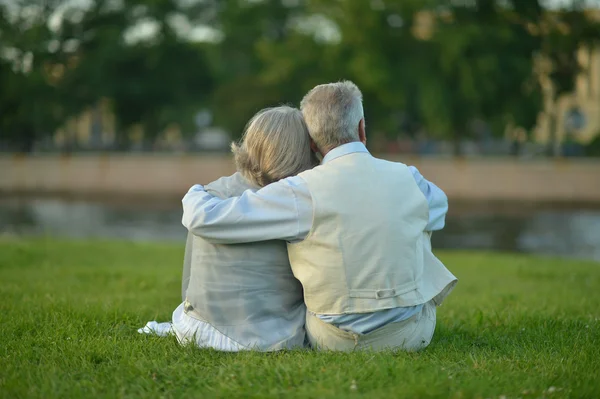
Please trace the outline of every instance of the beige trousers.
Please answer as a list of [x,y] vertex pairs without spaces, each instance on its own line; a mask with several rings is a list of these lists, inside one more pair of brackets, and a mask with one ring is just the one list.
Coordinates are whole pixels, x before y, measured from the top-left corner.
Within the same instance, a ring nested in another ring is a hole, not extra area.
[[364,350],[382,351],[389,349],[394,350],[417,351],[427,347],[432,339],[436,324],[436,308],[434,303],[430,301],[424,305],[421,312],[406,320],[389,324],[367,334],[362,335],[341,330],[334,326],[324,322],[311,313],[307,311],[306,322],[306,328],[307,336],[312,347],[321,350],[345,351]]

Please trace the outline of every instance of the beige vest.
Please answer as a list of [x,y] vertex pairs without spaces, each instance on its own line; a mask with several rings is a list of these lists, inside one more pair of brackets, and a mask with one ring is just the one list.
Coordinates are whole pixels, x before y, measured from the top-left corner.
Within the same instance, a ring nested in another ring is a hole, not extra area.
[[313,218],[312,229],[305,240],[287,246],[294,275],[302,282],[307,309],[318,314],[334,314],[363,313],[392,308],[418,305],[433,299],[438,305],[456,283],[456,279],[432,253],[428,234],[424,230],[428,222],[428,204],[407,165],[377,159],[366,153],[352,153],[338,158],[299,175],[308,185],[313,201]]
[[[292,273],[289,263],[285,242],[279,241],[269,241],[246,244],[226,245],[212,244],[199,237],[188,234],[184,264],[182,295],[186,305],[184,309],[188,315],[209,323],[220,332],[247,348],[268,351],[303,346],[305,334],[304,328],[305,312],[301,286]],[[256,189],[248,184],[241,175],[237,174],[230,177],[222,178],[204,187],[210,194],[225,198],[239,195],[247,189]]]

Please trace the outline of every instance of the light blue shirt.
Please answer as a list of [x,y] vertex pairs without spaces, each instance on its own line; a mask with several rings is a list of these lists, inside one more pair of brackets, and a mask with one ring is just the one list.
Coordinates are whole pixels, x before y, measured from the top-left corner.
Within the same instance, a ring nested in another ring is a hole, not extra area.
[[[222,199],[209,195],[200,184],[193,186],[183,199],[183,214],[182,223],[189,231],[213,243],[230,244],[280,239],[290,242],[299,242],[306,238],[311,229],[313,211],[312,198],[306,182],[300,176],[294,176],[269,185],[255,192],[248,190],[239,197]],[[339,315],[316,315],[321,319],[336,326],[341,329],[359,334],[365,334],[392,322],[404,321],[422,310],[422,304],[412,307],[403,307],[370,313]],[[409,166],[414,178],[429,205],[429,220],[425,231],[441,230],[445,224],[445,218],[448,208],[448,199],[444,192],[434,184],[426,180],[415,167]],[[338,147],[327,153],[323,159],[322,164],[351,153],[368,152],[367,148],[360,142],[352,142]]]

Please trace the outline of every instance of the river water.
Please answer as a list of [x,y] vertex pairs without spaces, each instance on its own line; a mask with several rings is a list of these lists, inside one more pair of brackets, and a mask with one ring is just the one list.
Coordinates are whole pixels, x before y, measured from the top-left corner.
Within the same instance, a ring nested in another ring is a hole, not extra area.
[[[511,251],[596,260],[600,262],[600,205],[559,205],[514,202],[500,203],[451,201],[445,230],[433,234],[433,245],[439,248]],[[19,236],[37,236],[41,235],[70,238],[103,238],[150,241],[169,241],[184,242],[186,232],[181,223],[181,209],[179,201],[155,201],[144,203],[128,201],[103,201],[57,198],[0,197],[0,235]]]

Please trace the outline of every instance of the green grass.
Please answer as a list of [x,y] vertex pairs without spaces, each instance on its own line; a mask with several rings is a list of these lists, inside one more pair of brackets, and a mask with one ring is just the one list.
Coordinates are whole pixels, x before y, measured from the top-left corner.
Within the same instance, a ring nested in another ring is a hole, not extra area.
[[600,263],[560,260],[508,254],[441,252],[440,257],[459,278],[459,285],[438,312],[438,327],[431,346],[421,353],[318,353],[307,350],[267,354],[261,353],[226,354],[177,345],[175,339],[139,335],[136,330],[150,320],[166,321],[179,303],[182,245],[91,241],[19,240],[1,239],[0,250],[0,398],[53,397],[225,397],[365,397],[518,398],[600,398]]

